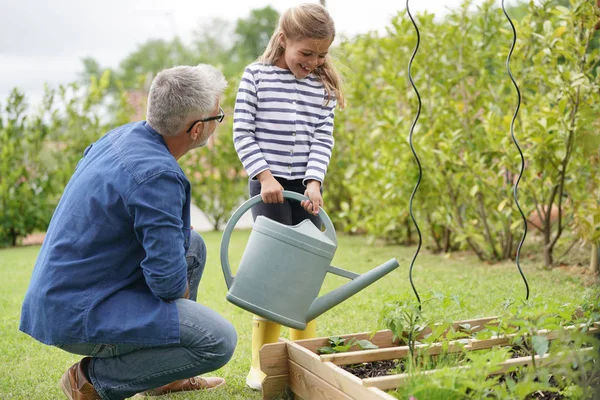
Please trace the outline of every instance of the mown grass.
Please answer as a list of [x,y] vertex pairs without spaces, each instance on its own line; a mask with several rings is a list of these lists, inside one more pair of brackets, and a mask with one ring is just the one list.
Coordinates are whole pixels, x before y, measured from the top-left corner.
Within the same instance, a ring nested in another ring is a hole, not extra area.
[[[64,397],[58,386],[59,378],[69,366],[78,361],[79,357],[39,343],[18,330],[21,303],[39,250],[39,245],[0,250],[0,399],[59,399]],[[465,318],[495,315],[501,311],[503,301],[508,298],[525,298],[525,287],[515,265],[510,262],[487,266],[468,254],[438,255],[421,252],[413,271],[414,284],[423,298],[431,297],[432,291],[457,296],[464,303],[463,307],[439,309],[426,303],[424,314],[433,317],[451,312],[453,318]],[[400,267],[389,275],[318,318],[318,336],[326,336],[380,329],[379,316],[384,304],[389,301],[413,296],[408,276],[409,265],[415,250],[411,247],[375,245],[361,237],[340,236],[338,249],[333,265],[357,272],[364,272],[395,256],[400,263]],[[245,387],[244,380],[250,363],[251,315],[225,301],[226,289],[218,256],[221,233],[203,233],[209,252],[206,270],[199,290],[198,301],[218,311],[235,325],[239,337],[238,346],[230,363],[212,374],[225,377],[228,383],[225,389],[214,393],[190,394],[163,397],[167,399],[261,399],[260,394]],[[529,282],[532,297],[536,296],[558,302],[578,303],[586,288],[580,277],[561,269],[546,270],[526,259],[523,263],[524,272]],[[232,265],[237,265],[242,255],[249,231],[236,231],[231,241],[230,254]],[[327,278],[323,288],[323,293],[344,283],[345,279],[333,276]],[[285,327],[280,334],[286,338],[289,332]]]

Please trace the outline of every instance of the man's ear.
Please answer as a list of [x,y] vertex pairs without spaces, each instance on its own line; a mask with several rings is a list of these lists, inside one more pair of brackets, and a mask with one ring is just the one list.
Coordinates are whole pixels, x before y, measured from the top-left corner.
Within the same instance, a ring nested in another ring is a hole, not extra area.
[[200,136],[204,129],[204,122],[199,122],[190,133],[193,140],[195,140]]

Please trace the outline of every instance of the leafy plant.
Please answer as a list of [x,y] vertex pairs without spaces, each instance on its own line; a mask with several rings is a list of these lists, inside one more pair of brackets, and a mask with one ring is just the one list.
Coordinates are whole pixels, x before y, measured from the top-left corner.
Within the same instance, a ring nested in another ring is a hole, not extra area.
[[333,336],[328,339],[330,345],[321,347],[316,351],[320,354],[328,354],[341,353],[349,351],[352,347],[357,346],[360,350],[377,349],[378,347],[366,339],[358,340],[354,338],[347,339],[336,336]]
[[[415,214],[423,232],[424,244],[437,253],[469,248],[482,260],[492,262],[513,258],[524,229],[523,222],[514,205],[512,189],[520,168],[518,154],[509,136],[509,125],[516,103],[515,92],[504,65],[512,38],[510,27],[497,2],[489,0],[476,5],[469,0],[440,19],[428,13],[416,16],[422,40],[413,67],[413,76],[423,102],[423,109],[414,133],[414,145],[423,165],[423,180],[415,199]],[[598,176],[599,121],[600,102],[596,101],[600,79],[597,69],[600,56],[597,44],[600,32],[593,29],[596,19],[594,2],[587,0],[531,2],[516,6],[513,11],[518,37],[511,64],[513,73],[521,88],[522,102],[515,133],[524,151],[526,166],[520,193],[531,234],[542,235],[544,264],[554,265],[556,245],[567,231],[574,233],[573,222],[577,223],[579,235],[591,244],[598,246]],[[416,33],[405,12],[401,12],[390,21],[385,36],[369,33],[342,43],[336,53],[344,67],[349,107],[336,116],[336,152],[332,160],[327,182],[337,190],[327,196],[335,222],[347,232],[364,233],[398,243],[415,243],[415,232],[408,215],[408,199],[417,177],[413,158],[405,138],[415,114],[416,99],[408,81],[406,65],[416,42]],[[524,246],[524,251],[536,252],[532,247]]]

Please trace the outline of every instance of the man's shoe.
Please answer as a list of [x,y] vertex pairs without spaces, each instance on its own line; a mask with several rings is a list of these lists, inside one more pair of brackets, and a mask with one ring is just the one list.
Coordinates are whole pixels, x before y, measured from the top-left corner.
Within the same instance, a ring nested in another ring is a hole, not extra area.
[[63,375],[60,381],[60,386],[63,391],[69,400],[101,400],[101,397],[100,397],[91,383],[87,378],[84,369],[88,366],[91,359],[90,357],[85,357],[79,362],[70,367]]
[[137,394],[136,397],[159,396],[175,392],[182,392],[200,390],[212,390],[225,385],[225,381],[223,378],[213,377],[203,377],[197,376],[191,378],[179,380],[163,386]]

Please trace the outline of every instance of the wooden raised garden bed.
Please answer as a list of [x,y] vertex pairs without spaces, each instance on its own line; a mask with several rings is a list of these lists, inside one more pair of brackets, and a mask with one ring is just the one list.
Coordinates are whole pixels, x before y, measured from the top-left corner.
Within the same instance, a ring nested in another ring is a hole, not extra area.
[[[263,400],[278,399],[288,388],[294,393],[295,399],[312,400],[395,400],[396,398],[385,391],[399,389],[413,374],[404,373],[370,378],[360,378],[342,368],[347,365],[406,359],[410,354],[409,346],[399,346],[393,340],[393,333],[387,329],[374,333],[360,333],[340,336],[347,339],[370,340],[378,349],[319,355],[317,349],[328,345],[330,338],[322,338],[303,340],[293,342],[285,339],[263,346],[260,353],[261,370],[267,375],[263,382]],[[474,339],[465,339],[425,345],[417,344],[414,348],[433,356],[443,353],[454,353],[487,349],[510,345],[510,336],[480,340]],[[516,366],[530,365],[532,356],[510,358],[499,365],[493,374],[501,374]],[[472,333],[494,324],[494,317],[471,320],[460,321],[453,324],[453,329],[458,330],[461,325],[468,324],[473,327]],[[564,358],[556,355],[535,356],[537,366],[547,365],[559,361],[564,362]],[[544,336],[549,340],[557,339],[561,335],[561,331],[538,331],[538,335]],[[596,323],[590,328],[589,333],[596,334],[600,331],[600,323]],[[432,331],[426,329],[418,336],[423,337]],[[435,373],[436,369],[418,373],[427,374]],[[594,351],[591,347],[580,350],[584,352]],[[461,366],[456,368],[469,368],[469,366]],[[575,329],[567,326],[566,330]]]

